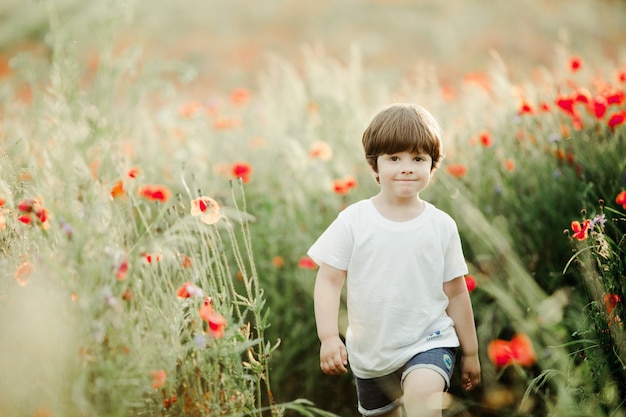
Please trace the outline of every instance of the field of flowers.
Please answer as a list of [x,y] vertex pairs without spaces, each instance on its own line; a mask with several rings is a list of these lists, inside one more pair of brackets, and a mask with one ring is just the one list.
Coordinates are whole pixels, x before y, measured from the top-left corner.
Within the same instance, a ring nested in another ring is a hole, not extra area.
[[77,45],[75,28],[65,24],[54,2],[40,2],[45,22],[41,39],[0,53],[0,415],[33,417],[114,416],[179,416],[354,415],[356,402],[351,376],[329,377],[320,373],[312,297],[315,267],[305,251],[344,206],[378,192],[362,155],[360,137],[371,116],[383,105],[397,101],[418,102],[432,111],[444,126],[446,158],[423,197],[451,214],[457,220],[470,270],[467,278],[476,317],[483,371],[481,387],[469,393],[461,391],[457,373],[447,400],[446,416],[622,416],[626,411],[626,237],[626,52],[614,44],[611,56],[558,44],[550,64],[514,73],[495,52],[487,69],[442,82],[436,66],[422,63],[396,86],[375,83],[358,45],[340,60],[316,47],[304,48],[296,63],[276,56],[256,71],[257,84],[204,90],[192,83],[198,68],[187,62],[149,59],[140,45],[118,39],[115,31],[132,20],[131,6],[114,8],[94,31],[94,49],[87,53]]

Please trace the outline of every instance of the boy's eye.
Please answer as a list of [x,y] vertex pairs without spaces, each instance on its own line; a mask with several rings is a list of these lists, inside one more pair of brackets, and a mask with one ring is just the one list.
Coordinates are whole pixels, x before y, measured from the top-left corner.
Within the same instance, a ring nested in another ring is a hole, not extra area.
[[392,161],[396,161],[400,159],[399,158],[398,156],[390,156],[390,160]]

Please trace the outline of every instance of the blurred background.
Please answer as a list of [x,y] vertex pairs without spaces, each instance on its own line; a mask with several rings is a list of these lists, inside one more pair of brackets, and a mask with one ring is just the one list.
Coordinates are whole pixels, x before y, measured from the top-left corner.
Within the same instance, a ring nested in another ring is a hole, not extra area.
[[82,28],[83,36],[73,40],[87,53],[94,45],[99,16],[104,14],[103,8],[126,9],[127,23],[115,35],[120,44],[141,44],[148,60],[153,57],[184,60],[198,68],[197,84],[204,88],[228,89],[240,85],[253,85],[257,80],[257,72],[266,65],[268,54],[278,54],[297,64],[304,45],[319,48],[332,57],[344,62],[353,46],[359,49],[365,70],[376,74],[380,82],[393,83],[413,74],[416,65],[426,62],[434,64],[441,80],[450,82],[469,72],[482,70],[492,60],[494,52],[502,57],[514,73],[550,63],[557,43],[564,43],[574,50],[583,51],[589,56],[614,56],[626,39],[626,2],[617,0],[522,0],[513,2],[504,0],[327,0],[306,1],[286,0],[265,0],[257,2],[242,0],[166,0],[102,1],[60,0],[54,1],[4,0],[0,6],[0,50],[5,51],[42,41],[47,25],[44,4],[59,10],[59,24]]

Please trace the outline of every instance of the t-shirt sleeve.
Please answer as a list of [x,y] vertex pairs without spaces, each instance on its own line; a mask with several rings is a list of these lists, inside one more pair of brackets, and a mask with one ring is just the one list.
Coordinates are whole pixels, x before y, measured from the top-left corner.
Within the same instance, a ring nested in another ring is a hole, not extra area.
[[342,270],[347,270],[349,265],[352,252],[353,242],[353,238],[349,226],[341,214],[331,224],[322,234],[307,252],[307,255],[319,265],[325,263],[335,268]]
[[450,281],[460,276],[466,275],[468,272],[468,268],[464,256],[461,241],[456,224],[453,220],[450,227],[450,235],[445,257],[444,282]]

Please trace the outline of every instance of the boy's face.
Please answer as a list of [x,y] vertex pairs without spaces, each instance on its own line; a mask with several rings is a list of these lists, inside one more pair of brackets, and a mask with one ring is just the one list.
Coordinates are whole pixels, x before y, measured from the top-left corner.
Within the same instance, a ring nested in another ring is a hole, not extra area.
[[372,174],[379,178],[382,192],[388,193],[392,196],[398,198],[413,198],[428,186],[432,173],[432,159],[430,155],[422,152],[418,153],[406,151],[396,153],[379,155],[377,160],[378,172]]

